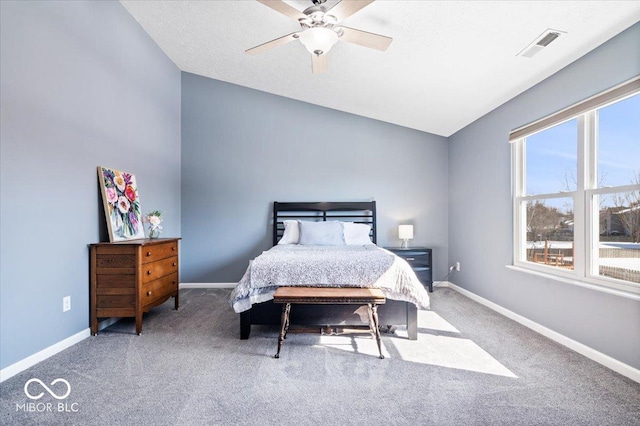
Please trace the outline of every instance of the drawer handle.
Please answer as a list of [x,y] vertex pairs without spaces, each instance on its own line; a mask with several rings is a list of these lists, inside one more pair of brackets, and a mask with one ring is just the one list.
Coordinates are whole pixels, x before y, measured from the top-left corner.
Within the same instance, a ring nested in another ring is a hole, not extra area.
[[172,251],[175,251],[177,249],[175,248],[177,247],[173,246],[171,247]]
[[147,257],[151,256],[151,252],[147,252],[146,255]]
[[408,261],[412,261],[416,259],[412,257],[411,257],[407,257],[406,260]]
[[147,294],[147,296],[151,296],[152,292],[150,291],[148,291]]
[[176,262],[173,262],[172,266],[176,266]]
[[147,273],[147,275],[151,275],[152,271],[150,270],[148,270]]

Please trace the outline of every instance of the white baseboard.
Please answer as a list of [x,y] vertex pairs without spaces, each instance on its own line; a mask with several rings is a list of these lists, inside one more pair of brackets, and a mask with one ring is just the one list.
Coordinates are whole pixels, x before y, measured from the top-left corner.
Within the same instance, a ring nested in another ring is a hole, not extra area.
[[556,342],[561,344],[606,367],[636,382],[640,383],[640,370],[613,358],[581,343],[567,337],[531,320],[492,302],[477,295],[452,283],[443,281],[437,284],[441,287],[448,287],[473,300],[511,319]]
[[[87,328],[71,336],[15,363],[1,370],[0,371],[0,383],[10,378],[60,352],[91,336],[90,328]],[[99,323],[98,328],[99,331],[119,321],[121,318],[110,318],[104,320]]]
[[14,376],[44,360],[68,348],[90,336],[90,329],[87,328],[65,339],[11,365],[0,370],[0,383]]
[[207,288],[213,289],[234,288],[237,286],[238,282],[226,283],[180,283],[179,286],[180,289],[209,289]]
[[[14,376],[48,358],[66,349],[83,340],[91,335],[89,327],[78,333],[48,347],[13,364],[0,370],[0,383]],[[180,283],[179,288],[189,289],[192,288],[234,288],[238,283]],[[99,331],[116,323],[121,318],[109,318],[100,322],[98,328]]]

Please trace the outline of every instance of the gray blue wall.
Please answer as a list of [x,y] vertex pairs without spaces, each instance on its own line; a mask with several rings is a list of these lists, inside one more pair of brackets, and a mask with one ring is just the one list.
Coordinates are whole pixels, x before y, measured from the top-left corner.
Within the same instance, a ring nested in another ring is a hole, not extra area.
[[640,302],[508,269],[504,266],[512,264],[512,213],[510,163],[510,147],[507,141],[509,131],[545,116],[640,74],[640,23],[632,27],[546,80],[470,125],[449,138],[449,260],[462,262],[462,270],[451,279],[455,284],[553,330],[636,368],[640,368]]
[[[102,165],[135,173],[138,180],[142,210],[159,209],[166,211],[165,235],[180,235],[180,72],[118,2],[104,1],[58,1],[24,2],[1,1],[1,75],[0,192],[0,369],[88,328],[88,244],[106,237],[106,226],[99,213],[102,206],[99,197],[96,167]],[[72,311],[62,312],[63,296],[72,296]]]
[[335,201],[376,200],[378,211],[378,244],[398,246],[397,227],[399,223],[414,223],[415,236],[412,245],[427,245],[434,248],[435,276],[440,279],[446,273],[448,228],[447,142],[445,138],[337,111],[190,74],[182,73],[182,282],[237,282],[247,268],[249,260],[271,246],[270,216],[272,201]]

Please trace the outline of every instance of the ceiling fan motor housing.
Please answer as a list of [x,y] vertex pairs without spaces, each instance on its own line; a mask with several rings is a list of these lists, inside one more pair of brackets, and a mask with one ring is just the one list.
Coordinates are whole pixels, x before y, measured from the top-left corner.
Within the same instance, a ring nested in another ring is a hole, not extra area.
[[298,20],[300,24],[303,29],[318,27],[332,28],[337,22],[337,18],[330,14],[326,13],[326,9],[322,6],[313,6],[304,10],[303,12],[306,16],[305,18],[301,18]]

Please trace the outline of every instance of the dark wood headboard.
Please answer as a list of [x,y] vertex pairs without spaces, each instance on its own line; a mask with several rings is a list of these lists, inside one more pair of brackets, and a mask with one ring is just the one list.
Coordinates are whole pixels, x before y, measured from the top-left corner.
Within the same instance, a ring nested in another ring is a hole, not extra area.
[[371,229],[370,236],[373,243],[376,243],[376,201],[370,201],[367,202],[274,202],[273,209],[273,245],[275,246],[284,233],[284,225],[283,220],[298,220],[321,221],[333,220],[366,224],[371,225]]

